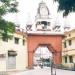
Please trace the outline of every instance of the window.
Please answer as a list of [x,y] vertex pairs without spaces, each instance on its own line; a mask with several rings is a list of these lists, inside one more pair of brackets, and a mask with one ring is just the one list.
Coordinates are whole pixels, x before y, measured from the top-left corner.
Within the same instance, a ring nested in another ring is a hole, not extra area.
[[47,25],[47,22],[46,21],[42,21],[41,24]]
[[37,22],[36,25],[40,25],[41,23],[42,22]]
[[69,59],[70,63],[73,63],[73,56],[69,56]]
[[70,40],[68,40],[69,44],[69,47],[72,43],[72,41]]
[[50,22],[48,22],[48,26],[50,26]]
[[65,56],[65,63],[67,63],[67,56]]
[[25,45],[25,40],[23,38],[23,45]]
[[45,25],[41,28],[43,29],[47,29],[47,26]]
[[69,38],[71,35],[72,34],[69,34]]
[[8,38],[4,38],[3,36],[2,40],[5,42],[8,42]]
[[19,38],[15,38],[15,44],[19,44]]
[[27,25],[26,30],[33,30],[31,28],[33,27],[31,25]]
[[66,42],[65,40],[64,44],[64,48],[66,48],[67,47]]

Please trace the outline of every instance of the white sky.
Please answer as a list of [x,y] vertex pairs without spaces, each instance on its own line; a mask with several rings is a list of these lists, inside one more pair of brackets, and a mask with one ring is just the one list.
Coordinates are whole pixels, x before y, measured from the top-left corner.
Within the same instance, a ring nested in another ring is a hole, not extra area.
[[[18,8],[19,12],[16,14],[11,14],[6,16],[5,18],[10,21],[17,22],[15,23],[20,24],[20,25],[23,29],[26,25],[27,20],[28,22],[28,15],[30,15],[32,20],[32,22],[33,22],[37,13],[37,9],[39,4],[42,0],[17,0],[19,3]],[[51,14],[51,17],[55,19],[56,19],[57,17],[61,24],[62,23],[63,25],[63,21],[62,14],[58,14],[57,16],[57,5],[59,4],[53,4],[53,1],[52,3],[53,0],[43,0],[46,4],[48,7]],[[75,13],[71,13],[73,14],[70,14],[65,22],[67,24],[72,26],[70,27],[75,27],[75,20],[74,22],[75,18]]]

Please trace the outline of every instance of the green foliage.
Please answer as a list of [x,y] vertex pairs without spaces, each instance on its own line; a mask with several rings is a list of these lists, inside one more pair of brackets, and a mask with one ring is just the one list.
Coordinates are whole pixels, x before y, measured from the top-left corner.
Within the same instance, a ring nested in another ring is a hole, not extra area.
[[63,10],[64,11],[63,16],[67,16],[70,12],[75,11],[75,0],[56,0],[54,1],[58,1],[59,4],[58,11],[62,11]]
[[3,20],[3,16],[7,14],[8,13],[14,13],[18,12],[17,8],[18,2],[15,0],[0,0],[0,36],[2,36],[4,38],[9,38],[13,35],[10,35],[15,32],[15,24],[11,22],[9,22],[4,19]]
[[15,24],[14,23],[3,20],[0,20],[0,30],[3,32],[0,32],[1,36],[4,38],[11,38],[12,35],[11,34],[15,32]]
[[0,5],[1,3],[0,8],[0,16],[2,16],[6,14],[7,13],[13,13],[18,11],[16,8],[18,4],[19,3],[15,1],[17,0],[0,0]]

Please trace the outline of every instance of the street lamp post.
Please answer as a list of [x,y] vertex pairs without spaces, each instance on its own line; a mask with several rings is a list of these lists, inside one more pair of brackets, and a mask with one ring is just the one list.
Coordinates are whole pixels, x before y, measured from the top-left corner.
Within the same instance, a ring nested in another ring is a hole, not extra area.
[[[51,68],[51,75],[56,75],[56,66],[54,62],[54,57],[52,56]],[[52,53],[52,55],[53,55],[53,54]]]

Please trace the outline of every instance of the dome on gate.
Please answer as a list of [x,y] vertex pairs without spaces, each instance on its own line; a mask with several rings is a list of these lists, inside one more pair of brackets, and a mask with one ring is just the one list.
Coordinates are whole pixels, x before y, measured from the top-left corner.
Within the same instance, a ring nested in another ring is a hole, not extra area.
[[37,12],[37,17],[42,18],[48,18],[49,16],[49,10],[45,2],[43,1],[42,0],[39,4],[39,6]]

